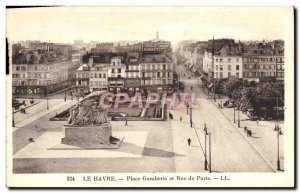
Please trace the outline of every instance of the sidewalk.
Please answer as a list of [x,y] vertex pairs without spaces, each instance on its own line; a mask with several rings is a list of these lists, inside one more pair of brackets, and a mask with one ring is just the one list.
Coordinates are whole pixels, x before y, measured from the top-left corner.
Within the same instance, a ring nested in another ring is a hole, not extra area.
[[58,109],[63,106],[71,106],[71,105],[76,103],[78,101],[72,100],[67,100],[66,102],[62,99],[52,99],[48,101],[49,110],[47,110],[47,101],[45,100],[39,100],[37,104],[30,107],[26,109],[26,114],[23,114],[19,112],[16,112],[14,115],[15,122],[15,126],[13,130],[14,131],[20,128],[33,121],[38,119],[43,116]]
[[[173,114],[174,119],[168,121],[171,121],[171,125],[173,138],[173,143],[174,153],[179,154],[184,156],[174,156],[175,166],[175,172],[205,172],[204,167],[204,155],[201,146],[198,141],[194,128],[190,127],[189,117],[186,113],[186,109],[174,109],[169,111]],[[187,141],[189,137],[191,140],[191,146],[189,146]],[[180,116],[182,116],[182,122],[180,122]]]
[[[251,121],[249,117],[245,114],[240,111],[239,116],[240,114],[240,128],[238,128],[238,111],[236,110],[235,115],[236,123],[234,124],[234,108],[224,108],[218,108],[224,115],[225,117],[231,121],[242,134],[255,148],[261,154],[265,157],[267,161],[271,164],[274,169],[277,169],[277,158],[278,154],[277,143],[277,133],[278,132],[274,131],[275,123],[274,121],[259,121],[259,124],[255,121]],[[284,136],[279,134],[279,143],[280,161],[281,169],[284,170]],[[224,103],[228,99],[216,99],[216,103],[212,98],[213,103],[218,107],[218,104]],[[253,137],[247,137],[247,133],[243,131],[245,126],[252,131]],[[284,123],[281,121],[279,124],[283,133],[284,133]]]

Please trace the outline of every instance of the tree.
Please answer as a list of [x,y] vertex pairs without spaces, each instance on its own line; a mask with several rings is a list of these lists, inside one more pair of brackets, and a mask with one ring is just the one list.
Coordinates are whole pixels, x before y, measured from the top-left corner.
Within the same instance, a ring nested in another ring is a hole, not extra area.
[[232,97],[233,92],[241,87],[242,87],[243,83],[239,80],[235,78],[230,78],[229,80],[223,83],[223,88],[224,94],[229,96],[230,100]]

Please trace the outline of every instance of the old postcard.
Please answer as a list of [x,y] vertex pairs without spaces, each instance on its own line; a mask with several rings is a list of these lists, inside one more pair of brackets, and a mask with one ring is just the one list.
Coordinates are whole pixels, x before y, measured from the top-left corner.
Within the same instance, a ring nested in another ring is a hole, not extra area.
[[7,77],[7,124],[6,128],[7,158],[7,187],[211,187],[291,188],[295,186],[294,117],[294,7],[80,7],[65,6],[59,7],[38,7],[6,8],[6,27],[9,57],[9,73]]

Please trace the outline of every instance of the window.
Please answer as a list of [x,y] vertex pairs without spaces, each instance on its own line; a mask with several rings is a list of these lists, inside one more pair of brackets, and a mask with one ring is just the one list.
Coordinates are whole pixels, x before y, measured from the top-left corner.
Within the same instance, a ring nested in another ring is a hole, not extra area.
[[231,72],[228,72],[228,78],[231,77]]
[[236,65],[236,70],[239,70],[239,65]]
[[115,66],[115,62],[113,62],[113,66]]
[[239,62],[239,58],[236,58],[236,62]]
[[218,70],[218,65],[216,65],[216,70]]
[[216,58],[216,62],[218,62],[218,58]]
[[239,78],[239,72],[236,73],[236,78]]
[[271,63],[273,60],[272,58],[269,59]]
[[96,75],[95,73],[94,78],[97,78],[97,74]]
[[223,78],[223,74],[224,73],[220,72],[220,78]]
[[110,72],[115,73],[115,69],[111,69],[113,70]]
[[163,70],[166,70],[166,65],[163,65]]
[[220,59],[220,62],[223,62],[223,59]]
[[277,64],[277,69],[281,69],[281,65],[279,64]]
[[231,71],[231,65],[228,65],[228,70]]
[[23,66],[22,69],[22,71],[26,71],[26,67]]
[[142,72],[142,77],[145,77],[145,72]]
[[16,70],[19,71],[19,67],[16,67]]
[[99,74],[99,78],[102,78],[102,74],[100,72]]
[[220,65],[220,70],[222,71],[223,70],[223,66]]
[[159,79],[160,75],[160,72],[157,72],[157,76]]
[[228,62],[231,62],[231,58],[228,58]]
[[37,71],[37,67],[35,67],[35,71]]
[[118,73],[121,73],[121,68],[118,68]]
[[103,78],[106,78],[106,74],[103,74]]

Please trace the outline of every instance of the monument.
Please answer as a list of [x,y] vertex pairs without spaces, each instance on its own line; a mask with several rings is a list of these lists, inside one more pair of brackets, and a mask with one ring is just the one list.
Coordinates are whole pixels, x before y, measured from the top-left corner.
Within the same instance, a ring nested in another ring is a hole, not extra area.
[[62,144],[80,147],[85,148],[118,148],[123,141],[112,136],[112,129],[111,125],[107,120],[107,109],[103,108],[100,103],[100,98],[108,91],[97,91],[92,93],[87,96],[79,103],[71,107],[69,111],[70,115],[68,120],[68,124],[64,126],[64,131],[65,137],[61,141]]

